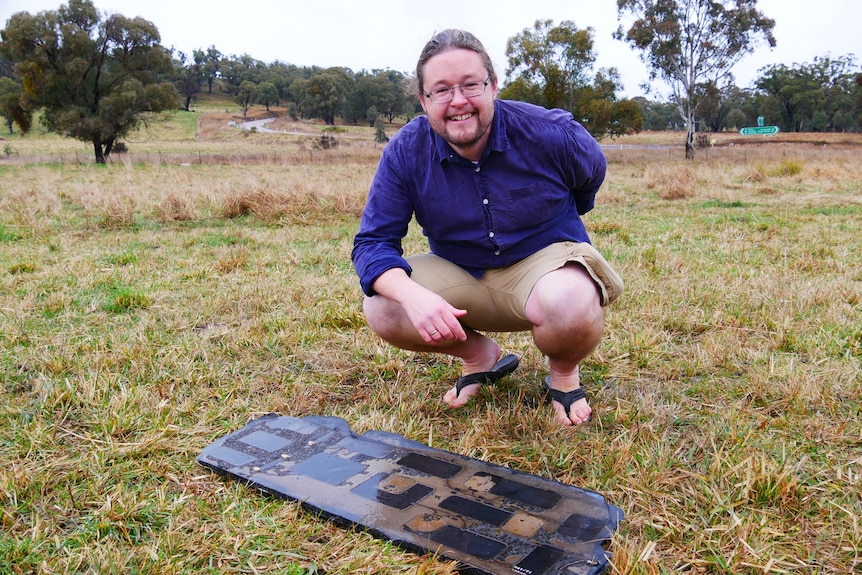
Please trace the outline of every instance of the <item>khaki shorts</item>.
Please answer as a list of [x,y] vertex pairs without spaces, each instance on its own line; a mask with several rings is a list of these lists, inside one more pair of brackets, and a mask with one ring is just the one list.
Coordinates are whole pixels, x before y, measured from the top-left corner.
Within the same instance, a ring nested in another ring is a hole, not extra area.
[[419,254],[406,258],[413,270],[411,279],[440,295],[455,307],[468,310],[468,314],[462,322],[467,326],[478,331],[525,331],[532,327],[525,313],[526,302],[536,282],[544,275],[562,267],[569,262],[577,262],[589,273],[599,291],[602,305],[606,306],[619,297],[623,290],[623,281],[601,254],[588,243],[568,242],[559,242],[542,249],[531,256],[509,267],[487,270],[480,280],[459,266],[432,254]]

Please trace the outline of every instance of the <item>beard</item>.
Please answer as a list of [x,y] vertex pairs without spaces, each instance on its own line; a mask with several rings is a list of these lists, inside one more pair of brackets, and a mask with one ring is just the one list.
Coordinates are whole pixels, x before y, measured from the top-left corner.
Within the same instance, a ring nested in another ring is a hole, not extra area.
[[[471,109],[460,114],[448,114],[444,116],[428,117],[431,128],[454,148],[468,150],[472,148],[488,137],[493,121],[494,112],[493,101],[489,106]],[[469,119],[462,121],[455,121],[449,118],[456,117],[463,114],[474,114]]]

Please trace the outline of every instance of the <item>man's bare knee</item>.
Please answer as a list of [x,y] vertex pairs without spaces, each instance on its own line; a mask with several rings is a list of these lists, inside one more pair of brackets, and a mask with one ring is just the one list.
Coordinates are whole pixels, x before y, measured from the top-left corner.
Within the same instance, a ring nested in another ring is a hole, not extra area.
[[377,295],[365,297],[363,303],[363,310],[365,315],[366,321],[373,332],[386,339],[391,334],[399,332],[401,323],[402,309],[397,303],[382,296]]
[[539,279],[526,303],[525,312],[533,325],[541,325],[550,320],[568,318],[564,323],[569,323],[570,318],[580,318],[589,322],[595,317],[604,315],[599,294],[594,282],[588,272],[580,264],[570,263],[565,266],[547,274]]

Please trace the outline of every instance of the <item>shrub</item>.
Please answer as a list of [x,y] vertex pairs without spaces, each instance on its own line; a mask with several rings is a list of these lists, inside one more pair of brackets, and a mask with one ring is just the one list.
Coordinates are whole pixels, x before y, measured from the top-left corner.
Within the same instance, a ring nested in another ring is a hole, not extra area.
[[376,126],[375,137],[375,143],[385,143],[389,141],[389,137],[388,137],[382,124],[382,122],[378,122]]
[[312,142],[312,148],[316,150],[324,150],[333,149],[338,146],[338,140],[333,136],[328,133],[323,133],[320,137]]
[[796,160],[782,159],[781,163],[779,164],[778,173],[777,175],[786,176],[793,176],[797,175],[802,172],[804,166],[803,166],[802,162]]

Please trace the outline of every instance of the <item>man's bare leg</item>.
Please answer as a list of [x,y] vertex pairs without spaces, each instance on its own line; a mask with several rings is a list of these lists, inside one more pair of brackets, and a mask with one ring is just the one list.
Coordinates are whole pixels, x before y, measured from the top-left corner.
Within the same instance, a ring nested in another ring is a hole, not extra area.
[[[367,321],[372,330],[389,344],[401,349],[420,352],[442,353],[457,357],[462,360],[462,375],[489,371],[501,356],[500,347],[494,339],[464,327],[467,337],[466,341],[449,341],[431,344],[425,342],[409,320],[400,304],[383,296],[378,295],[371,297],[366,297],[364,301],[364,310]],[[459,395],[455,387],[446,392],[442,400],[452,408],[463,406],[479,391],[480,384],[465,386]]]
[[[528,318],[534,324],[533,335],[535,344],[549,359],[551,388],[567,392],[580,387],[579,363],[589,355],[600,342],[604,327],[604,313],[596,286],[586,270],[578,264],[570,263],[563,267],[547,274],[536,283],[526,303],[525,310]],[[573,403],[568,414],[559,402],[552,401],[558,423],[568,426],[580,424],[589,420],[592,411],[586,399],[582,399]]]

